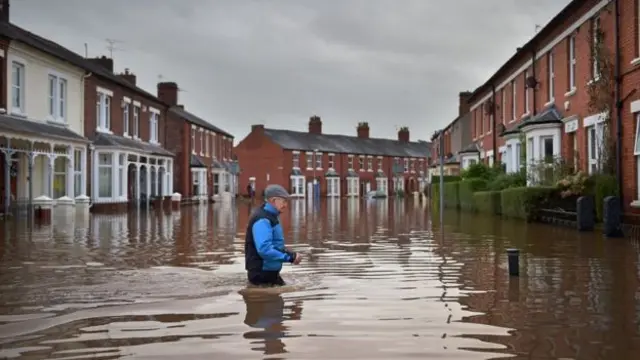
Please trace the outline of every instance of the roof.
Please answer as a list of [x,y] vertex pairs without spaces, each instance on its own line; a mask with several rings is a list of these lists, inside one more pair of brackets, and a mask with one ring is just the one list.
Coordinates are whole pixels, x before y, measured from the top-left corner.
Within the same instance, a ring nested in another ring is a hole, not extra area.
[[527,126],[534,125],[549,124],[558,123],[562,123],[562,115],[554,104],[541,112],[537,115],[526,118],[524,122],[520,123],[518,127],[520,129]]
[[132,84],[105,68],[92,62],[76,53],[54,42],[37,35],[10,23],[0,23],[0,34],[12,40],[18,41],[66,62],[106,79],[146,97],[162,103],[156,96]]
[[569,16],[574,13],[577,9],[585,4],[585,0],[573,0],[551,19],[541,30],[537,32],[535,36],[518,49],[514,55],[510,58],[482,85],[475,89],[469,98],[467,103],[471,103],[495,81],[498,77],[518,64],[518,62],[525,58],[530,58],[532,52],[537,46],[542,39],[548,38],[551,33]]
[[190,159],[190,167],[200,168],[204,168],[207,167],[205,163],[196,155],[195,154],[191,154]]
[[187,121],[199,126],[213,131],[220,134],[233,138],[234,136],[223,130],[213,125],[209,122],[185,110],[179,106],[173,106],[168,110],[173,113]]
[[465,148],[458,152],[458,154],[464,154],[475,153],[479,153],[480,151],[478,146],[477,143],[473,142],[465,147]]
[[103,133],[96,133],[93,139],[93,146],[99,146],[125,148],[132,149],[132,150],[156,155],[173,157],[174,154],[159,146],[146,143],[140,141],[116,135]]
[[431,142],[422,141],[405,143],[397,140],[373,138],[360,138],[353,136],[326,134],[316,134],[296,131],[264,128],[264,134],[281,147],[288,150],[333,152],[339,153],[403,157],[430,157]]
[[13,132],[23,134],[43,136],[50,138],[56,138],[62,140],[68,140],[85,142],[89,142],[88,139],[64,126],[30,120],[5,114],[0,114],[0,133],[9,132]]

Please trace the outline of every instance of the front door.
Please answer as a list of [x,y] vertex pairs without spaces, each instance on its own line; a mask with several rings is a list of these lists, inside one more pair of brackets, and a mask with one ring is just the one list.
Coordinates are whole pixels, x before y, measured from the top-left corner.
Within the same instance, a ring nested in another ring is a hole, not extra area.
[[[16,200],[17,196],[17,180],[18,174],[19,158],[18,153],[13,153],[10,163],[9,168],[9,179],[10,199]],[[5,185],[6,179],[6,169],[7,165],[6,158],[6,154],[0,151],[0,210],[4,209],[6,199],[5,193],[6,189]],[[11,204],[11,201],[8,202]]]

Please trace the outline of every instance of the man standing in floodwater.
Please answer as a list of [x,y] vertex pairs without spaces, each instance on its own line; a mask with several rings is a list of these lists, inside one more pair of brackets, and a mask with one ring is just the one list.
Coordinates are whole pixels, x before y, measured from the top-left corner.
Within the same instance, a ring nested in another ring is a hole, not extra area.
[[282,263],[287,262],[297,265],[302,260],[300,255],[285,248],[283,230],[279,221],[279,214],[286,209],[290,195],[281,185],[267,185],[264,191],[265,197],[265,203],[255,210],[249,219],[245,241],[245,268],[247,272],[249,282],[254,285],[263,286],[281,286],[286,284],[280,275]]

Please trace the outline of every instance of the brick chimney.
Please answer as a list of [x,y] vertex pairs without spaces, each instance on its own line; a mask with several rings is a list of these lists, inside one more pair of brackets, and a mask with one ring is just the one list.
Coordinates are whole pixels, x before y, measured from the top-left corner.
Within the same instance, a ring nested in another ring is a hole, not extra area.
[[10,1],[8,0],[0,0],[0,23],[9,23],[10,21],[10,12],[9,14]]
[[251,130],[252,134],[254,132],[260,132],[260,133],[264,132],[264,125],[262,124],[254,124],[253,126],[252,124]]
[[369,126],[367,122],[360,122],[357,127],[357,137],[360,138],[367,139],[369,138],[370,130]]
[[401,127],[399,131],[398,132],[398,141],[407,143],[410,142],[410,133],[408,127]]
[[127,67],[123,73],[117,75],[119,76],[119,77],[135,86],[136,84],[137,78],[135,74],[131,73],[129,69]]
[[178,87],[177,83],[173,82],[161,82],[157,84],[157,95],[160,100],[165,103],[171,106],[178,106]]
[[310,117],[309,122],[309,133],[316,134],[322,134],[322,122],[320,117],[315,115]]
[[459,92],[459,116],[461,116],[469,112],[470,110],[470,106],[468,102],[472,94],[470,91]]
[[103,56],[95,58],[91,58],[87,59],[88,61],[108,70],[108,71],[113,72],[114,68],[114,66],[113,59],[107,57],[103,55]]

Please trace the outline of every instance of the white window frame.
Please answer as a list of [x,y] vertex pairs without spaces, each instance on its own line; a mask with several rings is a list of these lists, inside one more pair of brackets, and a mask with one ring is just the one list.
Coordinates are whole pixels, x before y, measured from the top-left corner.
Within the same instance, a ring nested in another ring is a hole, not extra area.
[[292,175],[291,177],[290,175],[291,183],[291,195],[294,197],[299,197],[304,198],[306,194],[306,188],[305,179],[304,175]]
[[335,154],[331,153],[329,154],[328,155],[328,168],[331,169],[335,169]]
[[85,166],[82,162],[82,150],[78,149],[74,149],[73,155],[74,157],[74,166],[73,170],[74,182],[74,198],[81,195],[84,195],[84,190],[82,187],[82,175],[83,171],[82,170]]
[[154,144],[159,144],[159,124],[160,110],[150,107],[149,108],[149,143]]
[[97,91],[96,114],[97,131],[111,134],[111,111],[113,96],[113,92],[109,90],[98,88]]
[[348,170],[354,170],[354,155],[348,155]]
[[523,88],[524,98],[525,107],[524,111],[525,111],[523,116],[526,116],[530,114],[530,89],[527,85],[527,81],[526,80],[529,76],[529,70],[527,69],[524,74],[524,90]]
[[217,149],[216,145],[217,141],[217,134],[215,133],[213,133],[212,142],[212,155],[215,160],[217,157]]
[[502,106],[501,104],[502,116],[502,123],[504,124],[507,122],[506,117],[506,89],[503,87],[501,91],[501,98]]
[[140,120],[141,106],[138,104],[134,103],[133,110],[133,133],[132,135],[134,139],[139,139],[140,137]]
[[313,170],[313,152],[306,152],[306,169],[309,170]]
[[373,172],[373,156],[368,156],[367,161],[367,171],[369,172]]
[[365,166],[364,159],[365,159],[364,155],[360,155],[358,158],[359,171],[361,172],[365,171]]
[[545,145],[546,140],[550,140],[552,145],[552,157],[554,157],[556,152],[555,145],[555,137],[552,135],[544,135],[539,137],[539,159],[544,161],[546,157],[545,152],[545,148],[544,143]]
[[123,100],[123,128],[124,126],[123,135],[127,138],[130,134],[129,135],[131,117],[130,114],[131,107],[130,100],[128,103],[124,98]]
[[576,53],[576,36],[573,34],[569,36],[568,44],[569,50],[568,48],[569,84],[568,93],[576,89],[576,68],[577,64]]
[[346,178],[347,182],[347,196],[358,196],[359,194],[359,178],[357,177],[348,177]]
[[404,173],[408,173],[409,171],[409,160],[408,158],[404,158]]
[[127,153],[122,153],[118,155],[118,161],[117,165],[118,171],[117,170],[118,176],[118,181],[119,185],[118,188],[119,192],[118,196],[121,198],[127,198],[126,188],[127,190],[127,185],[125,181],[125,172],[127,169],[126,165],[127,159]]
[[636,201],[631,204],[635,207],[640,207],[640,112],[635,114],[635,121],[636,129],[635,133],[634,150],[634,155],[636,158],[636,167],[637,175],[636,182],[637,180],[636,187]]
[[292,168],[295,169],[300,169],[300,153],[296,151],[295,150],[292,154]]
[[512,118],[511,122],[515,121],[517,114],[517,96],[516,81],[515,79],[511,81],[512,93],[512,105],[511,110],[512,114]]
[[48,113],[47,120],[50,121],[60,123],[66,123],[67,113],[68,82],[66,78],[55,72],[49,72],[48,77]]
[[[68,179],[67,162],[67,158],[64,156],[56,156],[53,161],[53,165],[52,169],[53,173],[53,180],[54,182],[51,191],[53,192],[49,196],[53,199],[57,199],[64,196],[68,196],[68,189],[67,185]],[[57,179],[61,179],[62,185],[62,192],[58,194],[54,193],[56,192],[55,186]],[[49,192],[46,188],[45,194]]]
[[[97,166],[98,188],[96,192],[99,199],[112,199],[114,195],[113,183],[114,171],[114,154],[111,152],[98,152],[97,155]],[[108,169],[110,173],[110,180],[105,184],[102,183],[100,173],[100,169]],[[111,159],[109,164],[104,164],[100,162],[102,154],[108,156],[106,157]],[[100,192],[104,189],[109,189],[109,194],[104,194]]]
[[385,177],[378,177],[380,178],[376,178],[376,190],[379,191],[384,192],[385,195],[388,195],[388,179]]
[[[26,94],[26,62],[16,59],[11,62],[11,113],[15,115],[26,116],[26,106],[25,102]],[[15,72],[17,72],[17,84],[16,81]],[[17,105],[15,101],[13,101],[17,99]]]
[[315,161],[316,170],[322,170],[323,168],[323,162],[322,164],[323,157],[323,153],[319,152],[314,153]]
[[339,197],[340,195],[340,178],[338,177],[329,177],[326,179],[327,185],[327,197]]
[[555,99],[554,95],[555,93],[555,78],[554,59],[554,55],[552,51],[547,54],[547,66],[548,84],[547,88],[548,94],[548,103],[553,103]]
[[378,157],[377,160],[377,170],[383,170],[383,159],[382,157]]
[[204,130],[203,128],[199,128],[198,131],[200,135],[199,139],[200,147],[200,155],[203,156],[204,156]]

